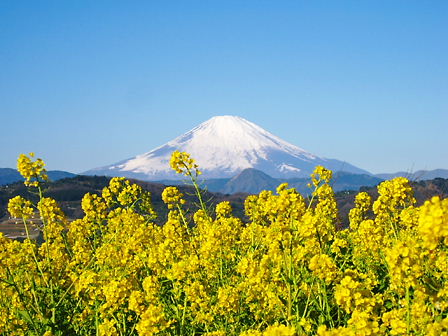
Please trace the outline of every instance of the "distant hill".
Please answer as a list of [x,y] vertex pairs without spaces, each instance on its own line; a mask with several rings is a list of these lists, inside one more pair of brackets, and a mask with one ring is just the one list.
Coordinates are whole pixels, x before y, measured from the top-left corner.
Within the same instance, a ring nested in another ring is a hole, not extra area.
[[0,168],[0,185],[2,185],[9,184],[14,182],[23,180],[22,176],[20,174],[17,170],[10,168]]
[[247,168],[239,174],[228,181],[225,185],[220,191],[226,194],[231,194],[239,192],[244,192],[252,194],[258,193],[262,190],[275,190],[279,184],[279,180],[275,179],[259,170],[252,168]]
[[419,170],[413,173],[409,172],[386,173],[382,174],[376,174],[375,176],[385,180],[391,179],[397,177],[405,177],[413,181],[431,180],[437,178],[441,178],[448,179],[448,169],[436,169],[434,170]]
[[344,172],[337,172],[333,175],[332,184],[333,188],[336,192],[346,190],[359,190],[360,187],[365,186],[371,187],[377,185],[383,181],[384,179],[369,175],[365,174],[352,174]]
[[56,181],[61,179],[70,178],[77,176],[77,174],[72,173],[64,171],[56,170],[52,170],[47,172],[50,181]]
[[[16,169],[8,168],[0,168],[0,185],[4,185],[24,180],[22,176],[20,174]],[[77,175],[69,172],[56,170],[52,170],[47,172],[50,180],[53,181],[59,180],[64,178],[68,178],[76,176]]]

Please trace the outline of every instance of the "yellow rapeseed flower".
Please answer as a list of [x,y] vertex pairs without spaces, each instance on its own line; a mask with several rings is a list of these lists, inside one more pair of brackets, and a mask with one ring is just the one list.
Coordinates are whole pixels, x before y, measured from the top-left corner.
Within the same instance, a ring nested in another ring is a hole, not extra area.
[[34,161],[31,160],[34,158],[34,153],[29,153],[29,155],[21,154],[18,159],[17,168],[19,172],[25,179],[25,185],[29,186],[33,186],[37,187],[41,181],[48,181],[47,173],[45,168],[45,164],[42,159],[39,158]]
[[185,200],[181,197],[183,197],[183,194],[181,193],[177,187],[169,186],[170,187],[166,187],[162,193],[162,199],[165,204],[167,204],[169,209],[171,209],[176,208],[176,207],[185,203]]
[[201,174],[201,172],[198,168],[198,165],[196,164],[194,159],[192,159],[188,153],[182,152],[176,150],[172,154],[170,161],[170,165],[172,169],[176,171],[176,173],[182,174],[191,177],[195,177]]
[[12,217],[17,218],[21,218],[25,220],[26,220],[33,217],[34,211],[33,207],[31,202],[25,199],[21,196],[17,196],[9,200],[8,205],[8,211]]
[[435,249],[440,241],[444,240],[446,246],[448,242],[448,199],[441,200],[437,195],[430,200],[427,200],[420,209],[420,214],[418,226],[418,230],[422,237],[426,247],[429,249]]

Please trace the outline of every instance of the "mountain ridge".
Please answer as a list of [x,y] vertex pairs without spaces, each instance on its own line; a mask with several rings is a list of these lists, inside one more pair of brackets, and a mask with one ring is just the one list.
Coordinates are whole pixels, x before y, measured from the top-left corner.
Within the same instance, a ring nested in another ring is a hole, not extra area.
[[[308,195],[313,191],[307,186],[311,181],[310,177],[304,178],[274,178],[268,175],[263,172],[253,168],[247,168],[232,178],[224,179],[217,179],[203,180],[201,186],[212,192],[218,192],[226,194],[242,193],[256,194],[263,190],[269,190],[275,192],[278,186],[283,183],[288,183],[289,187],[294,188],[303,195]],[[367,174],[354,174],[343,172],[338,172],[333,174],[333,178],[331,184],[335,192],[347,190],[358,190],[362,187],[372,187],[377,185],[384,180]],[[183,184],[182,180],[172,181],[172,184]],[[159,183],[169,184],[169,180],[163,180]]]
[[[16,182],[23,181],[24,181],[24,179],[21,175],[16,169],[10,168],[0,168],[0,185],[5,185]],[[49,179],[54,181],[65,178],[72,177],[76,176],[77,174],[59,170],[50,170],[52,171],[47,171],[47,172]]]
[[448,169],[435,169],[433,170],[420,170],[413,172],[407,172],[385,173],[375,174],[375,176],[381,178],[385,179],[389,179],[397,177],[405,177],[410,180],[417,181],[429,180],[437,178],[443,178],[448,179]]

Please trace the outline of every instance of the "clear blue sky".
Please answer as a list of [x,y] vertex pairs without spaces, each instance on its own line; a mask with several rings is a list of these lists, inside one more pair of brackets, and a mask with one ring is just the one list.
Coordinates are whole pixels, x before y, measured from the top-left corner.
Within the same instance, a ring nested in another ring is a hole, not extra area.
[[14,167],[19,153],[34,151],[47,162],[48,168],[78,172],[116,162],[148,151],[170,140],[215,115],[237,115],[247,119],[288,141],[317,155],[344,160],[374,173],[441,168],[448,168],[448,1],[228,1],[36,1],[2,0],[0,6],[0,167]]

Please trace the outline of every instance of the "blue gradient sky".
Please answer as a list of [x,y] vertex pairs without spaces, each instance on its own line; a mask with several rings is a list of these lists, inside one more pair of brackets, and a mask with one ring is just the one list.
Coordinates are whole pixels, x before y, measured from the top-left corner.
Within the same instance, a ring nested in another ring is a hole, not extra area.
[[150,150],[185,132],[215,115],[238,115],[255,123],[282,138],[317,155],[344,160],[374,173],[441,168],[448,168],[448,1],[111,1],[34,1],[0,0],[0,167],[14,167],[19,153],[33,151],[47,162],[48,168],[78,172],[116,162]]

